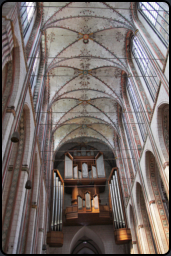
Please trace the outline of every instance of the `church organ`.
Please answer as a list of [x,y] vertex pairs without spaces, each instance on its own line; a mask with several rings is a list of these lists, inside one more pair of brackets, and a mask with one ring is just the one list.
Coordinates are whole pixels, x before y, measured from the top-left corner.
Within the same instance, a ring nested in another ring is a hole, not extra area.
[[[121,186],[117,168],[113,168],[108,179],[109,193],[109,204],[107,199],[106,204],[101,204],[100,194],[105,191],[106,179],[106,174],[103,153],[99,152],[96,156],[88,151],[88,155],[85,150],[77,153],[75,150],[73,154],[66,152],[64,156],[64,182],[63,180],[58,170],[53,170],[53,192],[51,208],[51,230],[48,234],[47,239],[47,243],[51,246],[62,246],[63,240],[62,225],[101,225],[112,224],[113,222],[115,240],[117,244],[121,244],[129,242],[131,239],[130,231],[127,227],[126,218],[123,205]],[[62,212],[64,197],[64,184],[65,182],[65,193],[72,195],[70,205],[68,206]]]
[[94,151],[89,151],[82,147],[81,150],[74,150],[73,157],[69,152],[65,153],[65,162],[64,179],[66,192],[72,194],[71,206],[66,207],[65,212],[65,225],[75,225],[83,223],[88,224],[111,224],[112,222],[111,216],[109,212],[109,207],[106,205],[100,205],[100,193],[105,191],[106,177],[104,161],[103,153],[99,152],[95,157]]

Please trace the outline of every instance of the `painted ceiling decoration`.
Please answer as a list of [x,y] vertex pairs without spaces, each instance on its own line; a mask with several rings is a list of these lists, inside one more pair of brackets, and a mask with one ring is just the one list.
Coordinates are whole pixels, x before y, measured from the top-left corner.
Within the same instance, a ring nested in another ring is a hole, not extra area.
[[45,36],[46,46],[46,56],[48,83],[50,89],[49,98],[49,111],[52,110],[52,124],[54,140],[54,150],[58,150],[66,144],[78,141],[85,141],[88,143],[100,142],[108,146],[114,153],[114,139],[116,135],[120,136],[117,110],[125,111],[122,93],[121,80],[123,73],[130,74],[126,58],[126,36],[129,31],[135,32],[130,7],[130,3],[104,2],[44,2],[44,22],[42,29]]

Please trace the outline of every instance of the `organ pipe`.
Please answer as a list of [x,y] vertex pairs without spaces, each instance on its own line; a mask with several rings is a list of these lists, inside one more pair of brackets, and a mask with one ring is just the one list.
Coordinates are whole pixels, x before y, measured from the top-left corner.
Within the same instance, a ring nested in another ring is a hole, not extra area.
[[88,176],[88,168],[87,163],[83,163],[82,166],[82,174],[83,178],[87,178]]
[[52,209],[52,213],[51,230],[54,231],[62,231],[62,219],[63,201],[63,185],[60,179],[55,171],[53,174],[53,194]]
[[60,216],[60,231],[62,231],[62,213],[63,199],[63,186],[61,183],[61,202],[60,211],[61,209]]
[[117,229],[117,223],[116,218],[114,205],[113,196],[113,192],[111,186],[111,184],[109,184],[111,197],[112,207],[113,212],[114,222],[115,229]]
[[58,208],[58,216],[57,227],[58,232],[59,231],[60,217],[60,211],[61,197],[61,181],[58,181],[58,187],[59,195]]
[[54,222],[54,218],[55,204],[55,186],[56,178],[56,174],[54,171],[53,175],[54,173],[53,186],[53,198],[52,213],[52,217],[51,228],[53,231]]
[[57,212],[58,208],[58,196],[59,198],[58,193],[58,177],[56,177],[56,201],[55,214],[55,229],[54,229],[56,232],[57,228],[57,216],[58,210]]
[[113,182],[114,186],[115,196],[117,204],[117,209],[119,214],[119,218],[120,228],[122,228],[122,222],[120,208],[119,202],[118,193],[116,186],[116,183],[115,176],[113,176]]
[[115,196],[114,188],[113,184],[113,180],[111,180],[111,186],[112,190],[111,188],[113,198],[114,206],[115,210],[114,208],[116,214],[116,218],[117,228],[119,228],[119,216],[117,204]]
[[118,194],[119,203],[120,207],[121,216],[123,227],[125,227],[125,224],[123,212],[121,200],[119,187],[117,175],[117,172],[115,176],[117,190]]
[[115,228],[125,228],[125,221],[123,211],[122,205],[120,192],[119,185],[118,177],[116,172],[114,173],[112,177],[114,179],[111,179],[111,184],[109,184],[110,191],[111,197],[112,207],[114,219],[114,224]]

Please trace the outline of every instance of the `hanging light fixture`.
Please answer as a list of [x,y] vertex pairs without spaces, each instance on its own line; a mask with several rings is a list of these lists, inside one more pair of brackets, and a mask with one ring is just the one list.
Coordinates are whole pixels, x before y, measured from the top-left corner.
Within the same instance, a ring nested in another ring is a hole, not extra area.
[[42,250],[46,250],[46,244],[43,244],[42,249]]
[[31,189],[32,185],[30,180],[27,180],[25,187],[27,189]]
[[19,142],[19,133],[16,131],[12,134],[11,141],[15,143]]

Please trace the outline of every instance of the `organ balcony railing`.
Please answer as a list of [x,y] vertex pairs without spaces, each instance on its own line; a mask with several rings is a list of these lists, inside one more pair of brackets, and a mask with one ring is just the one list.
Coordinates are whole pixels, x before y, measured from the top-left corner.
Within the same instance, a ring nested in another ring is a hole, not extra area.
[[52,194],[51,213],[51,229],[48,233],[47,231],[47,244],[49,244],[49,246],[58,247],[62,246],[63,244],[63,231],[62,233],[63,223],[62,217],[63,209],[63,205],[64,199],[63,201],[64,195],[64,182],[58,170],[53,170],[52,188]]
[[127,226],[127,224],[125,212],[124,208],[122,192],[121,187],[120,179],[118,171],[118,168],[113,168],[110,175],[108,180],[109,190],[109,207],[113,214],[113,221],[114,231],[115,241],[117,244],[121,244],[129,242],[131,239],[131,235],[130,230]]
[[104,163],[103,153],[99,152],[96,157],[94,156],[89,155],[81,156],[73,156],[68,152],[66,153],[65,154],[65,165],[64,170],[65,168],[64,178],[65,184],[79,184],[79,183],[87,185],[93,182],[93,184],[105,184],[106,180],[105,166]]

